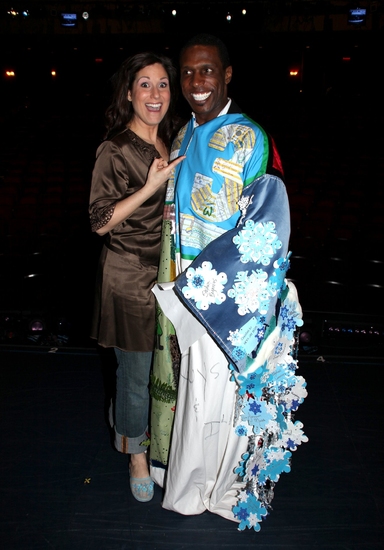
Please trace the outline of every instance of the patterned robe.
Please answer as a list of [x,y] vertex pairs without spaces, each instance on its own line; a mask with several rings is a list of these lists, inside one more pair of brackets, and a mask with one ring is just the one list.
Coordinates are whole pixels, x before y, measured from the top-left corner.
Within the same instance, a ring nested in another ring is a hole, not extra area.
[[[176,281],[172,290],[156,290],[164,311],[158,305],[158,339],[152,379],[151,475],[158,484],[165,487],[163,506],[183,514],[197,514],[209,510],[239,523],[239,528],[252,527],[259,531],[259,523],[268,512],[273,495],[273,487],[283,471],[289,471],[291,451],[308,438],[302,432],[302,423],[294,421],[293,414],[306,395],[305,380],[296,375],[297,361],[295,355],[296,329],[303,324],[295,286],[285,278],[289,263],[290,213],[280,160],[272,140],[261,127],[244,115],[233,104],[232,111],[196,128],[193,119],[181,130],[172,148],[172,158],[182,154],[187,156],[168,185],[164,218],[159,278],[159,288],[166,288],[165,282]],[[194,331],[195,318],[203,331]]]

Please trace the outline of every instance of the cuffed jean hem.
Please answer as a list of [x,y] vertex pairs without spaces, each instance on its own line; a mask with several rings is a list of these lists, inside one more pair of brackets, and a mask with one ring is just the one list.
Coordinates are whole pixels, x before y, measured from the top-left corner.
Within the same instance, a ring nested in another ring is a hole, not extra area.
[[149,441],[148,426],[141,436],[135,437],[129,437],[121,434],[117,432],[116,427],[113,420],[113,403],[111,399],[109,410],[109,422],[110,426],[113,430],[114,434],[114,446],[117,451],[126,454],[140,454],[147,451],[149,445],[150,439]]
[[126,454],[139,454],[147,451],[149,443],[148,431],[146,431],[141,435],[137,437],[133,438],[125,436],[120,434],[116,431],[116,427],[114,425],[114,445],[117,451]]

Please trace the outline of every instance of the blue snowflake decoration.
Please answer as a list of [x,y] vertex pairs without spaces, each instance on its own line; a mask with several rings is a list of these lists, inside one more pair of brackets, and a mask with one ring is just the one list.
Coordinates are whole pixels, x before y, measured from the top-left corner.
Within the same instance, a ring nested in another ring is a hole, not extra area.
[[238,467],[234,470],[235,473],[242,478],[246,475],[246,467],[248,459],[250,455],[248,452],[242,455],[242,459],[239,463]]
[[231,352],[231,356],[235,362],[243,359],[247,360],[247,356],[251,358],[254,351],[257,347],[260,341],[263,339],[265,332],[264,317],[254,316],[247,320],[244,325],[234,331],[229,330],[227,340],[231,343],[233,347]]
[[246,372],[236,377],[236,380],[239,385],[238,392],[240,396],[244,396],[246,394],[252,395],[254,397],[261,397],[264,384],[261,379],[264,371],[268,363],[264,363],[260,368],[253,372]]
[[242,531],[246,528],[253,528],[256,532],[260,531],[260,526],[259,524],[268,513],[266,509],[252,493],[243,491],[241,494],[238,505],[233,508],[234,515],[239,521],[239,525],[238,529]]
[[290,302],[286,301],[280,310],[279,319],[279,325],[281,328],[283,334],[289,339],[293,338],[296,328],[303,325],[303,321],[301,315],[301,311],[298,310],[295,302]]
[[286,258],[279,258],[273,263],[274,270],[270,277],[268,286],[268,290],[271,295],[275,296],[277,292],[281,289],[282,290],[286,288],[286,284],[285,277],[290,264]]
[[279,480],[280,474],[284,472],[289,473],[291,468],[290,467],[290,459],[292,454],[290,451],[280,448],[272,447],[266,451],[267,455],[266,461],[266,465],[263,471],[260,472],[259,476],[259,480],[262,484],[269,479],[270,480],[276,482]]
[[270,264],[271,259],[277,250],[282,247],[282,243],[278,238],[275,228],[275,223],[271,221],[264,223],[261,222],[257,223],[251,220],[247,220],[243,227],[235,237],[233,237],[233,241],[241,254],[240,260],[244,263],[255,262],[260,263],[266,266]]
[[244,425],[239,425],[241,426],[237,426],[235,430],[236,435],[241,436],[239,437],[244,436],[248,434],[248,430],[247,429]]
[[285,411],[288,412],[295,411],[304,400],[307,395],[306,382],[304,378],[300,376],[293,376],[291,380],[291,384],[286,390],[283,395],[280,396],[280,402],[284,407]]
[[267,428],[267,424],[276,417],[276,413],[273,405],[269,405],[266,401],[262,400],[257,400],[250,398],[243,407],[243,411],[241,418],[243,422],[247,422],[253,429],[253,431],[256,435],[263,432]]
[[[280,296],[282,301],[278,317],[269,321],[267,330],[261,342],[256,356],[248,355],[244,371],[240,373],[233,369],[231,378],[239,386],[234,418],[235,433],[239,436],[248,436],[248,450],[242,456],[235,471],[244,484],[238,495],[237,505],[232,508],[234,517],[239,523],[239,529],[252,528],[259,532],[259,524],[267,513],[274,494],[274,487],[283,472],[290,473],[292,452],[300,445],[308,440],[301,422],[294,422],[291,413],[296,411],[307,395],[305,379],[296,375],[297,365],[297,358],[292,356],[295,346],[296,329],[303,324],[301,310],[294,285],[288,281]],[[228,339],[233,343],[240,344],[241,334],[233,332]],[[271,284],[266,291],[274,291],[275,285]],[[248,272],[242,272],[242,276],[245,281]],[[279,270],[276,261],[274,265],[276,274]],[[279,265],[284,265],[283,259]]]

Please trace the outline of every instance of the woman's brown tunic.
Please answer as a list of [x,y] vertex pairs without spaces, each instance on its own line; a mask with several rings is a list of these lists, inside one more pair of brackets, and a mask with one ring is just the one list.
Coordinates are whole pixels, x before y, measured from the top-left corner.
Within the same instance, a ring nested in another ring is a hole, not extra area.
[[[155,300],[151,289],[156,281],[160,249],[161,228],[165,191],[166,185],[151,197],[127,219],[107,234],[101,254],[97,274],[95,303],[91,333],[91,337],[97,339],[99,344],[104,347],[116,347],[124,351],[152,351],[154,347],[155,329]],[[116,203],[139,190],[145,183],[149,168],[154,158],[160,156],[155,147],[145,142],[128,129],[112,139],[104,142],[98,148],[92,178],[89,212],[93,231],[105,225],[112,217]]]

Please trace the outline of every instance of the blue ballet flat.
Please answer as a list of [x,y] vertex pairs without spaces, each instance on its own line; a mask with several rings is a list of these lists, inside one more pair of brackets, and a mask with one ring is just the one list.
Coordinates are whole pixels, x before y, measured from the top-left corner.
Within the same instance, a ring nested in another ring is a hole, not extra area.
[[137,501],[142,502],[146,502],[151,501],[154,495],[154,483],[151,477],[142,478],[138,478],[130,477],[130,486],[132,494]]

